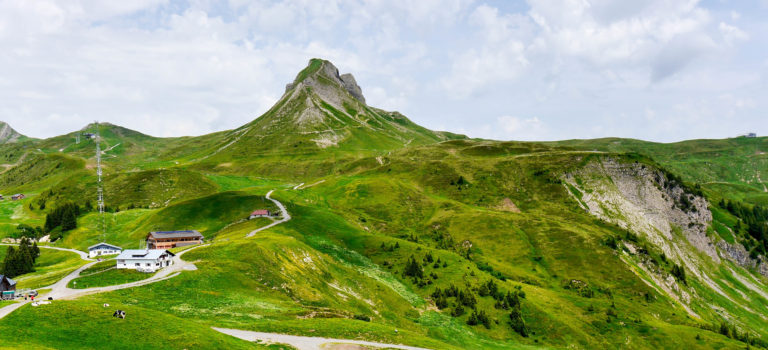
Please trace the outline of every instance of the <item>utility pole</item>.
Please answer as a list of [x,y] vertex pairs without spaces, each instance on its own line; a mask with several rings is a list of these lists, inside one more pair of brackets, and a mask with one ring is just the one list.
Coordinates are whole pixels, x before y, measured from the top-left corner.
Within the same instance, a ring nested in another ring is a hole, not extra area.
[[104,215],[104,207],[103,190],[102,177],[101,156],[100,141],[99,128],[99,124],[97,120],[95,123],[96,130],[94,139],[96,144],[97,177],[97,194],[98,198],[97,201],[97,205],[99,212],[99,220],[101,223],[101,241],[104,242],[105,240],[106,228],[106,223]]

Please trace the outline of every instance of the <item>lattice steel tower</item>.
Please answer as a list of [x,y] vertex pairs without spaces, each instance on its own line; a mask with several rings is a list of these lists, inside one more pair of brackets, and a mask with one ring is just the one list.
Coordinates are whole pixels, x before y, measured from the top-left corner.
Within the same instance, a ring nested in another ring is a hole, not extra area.
[[94,138],[96,146],[97,175],[97,193],[98,197],[97,201],[97,205],[99,212],[99,219],[101,223],[101,239],[102,243],[105,239],[106,229],[106,220],[104,216],[104,207],[103,190],[102,177],[101,156],[100,141],[99,124],[96,120],[95,125],[96,129]]

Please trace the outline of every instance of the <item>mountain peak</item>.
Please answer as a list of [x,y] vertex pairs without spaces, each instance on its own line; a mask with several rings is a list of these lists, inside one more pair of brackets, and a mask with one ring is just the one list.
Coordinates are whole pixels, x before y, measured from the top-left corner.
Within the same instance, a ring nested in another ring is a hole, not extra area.
[[10,125],[4,122],[0,121],[0,144],[13,143],[19,141],[23,136],[10,127]]
[[366,103],[360,87],[351,73],[340,75],[337,67],[329,61],[321,59],[314,58],[309,61],[307,66],[297,76],[292,83],[286,84],[286,93],[300,86],[309,86],[322,93],[324,92],[329,93],[336,87],[343,89],[351,96],[364,104]]

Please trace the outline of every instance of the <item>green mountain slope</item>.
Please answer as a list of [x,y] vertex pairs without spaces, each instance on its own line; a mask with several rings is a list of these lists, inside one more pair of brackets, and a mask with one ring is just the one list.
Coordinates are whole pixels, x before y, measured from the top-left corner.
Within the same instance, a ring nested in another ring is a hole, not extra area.
[[[269,112],[238,129],[195,137],[155,138],[109,124],[101,124],[106,206],[121,210],[105,214],[107,232],[102,235],[100,218],[92,211],[80,215],[77,228],[67,232],[53,245],[83,249],[101,240],[135,249],[149,230],[199,229],[210,244],[183,255],[198,268],[157,283],[55,303],[50,309],[23,307],[0,321],[0,339],[21,346],[91,348],[98,338],[114,345],[145,334],[135,322],[114,333],[109,316],[96,311],[103,302],[139,315],[140,319],[175,323],[174,333],[151,332],[154,340],[186,347],[223,348],[257,346],[223,338],[210,330],[210,326],[314,336],[363,339],[438,349],[598,348],[617,349],[726,349],[768,346],[768,266],[764,241],[750,232],[758,225],[718,202],[725,197],[751,210],[763,201],[766,139],[697,140],[667,145],[620,139],[583,140],[542,143],[475,140],[422,128],[403,116],[369,107],[351,75],[341,75],[329,61],[311,60]],[[8,152],[0,178],[0,193],[23,190],[31,196],[22,202],[0,202],[0,236],[15,235],[15,225],[43,226],[45,215],[61,203],[95,201],[95,140],[76,142],[73,133],[54,138],[1,145]],[[246,237],[273,220],[244,220],[252,209],[277,209],[264,195],[269,191],[287,207],[293,219]],[[31,323],[47,335],[26,341],[12,330]],[[80,324],[77,331],[65,331],[61,318]],[[135,347],[152,347],[140,341]]]
[[4,122],[0,121],[0,144],[13,143],[19,142],[28,139],[26,136],[20,134],[16,131],[8,124]]
[[650,156],[663,165],[681,176],[684,180],[698,183],[708,189],[713,196],[746,201],[755,204],[768,205],[768,137],[748,138],[744,136],[721,140],[692,140],[666,144],[627,139],[610,138],[593,140],[572,140],[549,143],[549,144],[583,150],[593,150],[615,152],[635,152]]

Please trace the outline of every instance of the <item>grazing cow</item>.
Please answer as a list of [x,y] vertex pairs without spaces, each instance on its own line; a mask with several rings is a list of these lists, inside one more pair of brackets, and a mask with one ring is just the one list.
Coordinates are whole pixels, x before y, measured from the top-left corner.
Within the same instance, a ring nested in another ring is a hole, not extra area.
[[126,314],[125,311],[121,310],[117,310],[113,313],[113,317],[116,317],[121,319],[125,319]]

